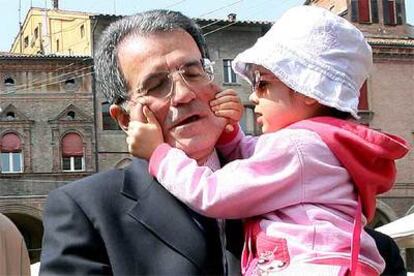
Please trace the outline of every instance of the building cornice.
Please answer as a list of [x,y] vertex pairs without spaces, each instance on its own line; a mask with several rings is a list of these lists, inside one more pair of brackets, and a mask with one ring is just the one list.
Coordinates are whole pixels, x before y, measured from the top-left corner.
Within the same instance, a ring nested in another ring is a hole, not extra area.
[[368,43],[372,46],[384,46],[409,47],[413,47],[414,49],[414,39],[406,37],[407,38],[389,37],[391,38],[385,37],[371,37],[367,36],[366,38]]

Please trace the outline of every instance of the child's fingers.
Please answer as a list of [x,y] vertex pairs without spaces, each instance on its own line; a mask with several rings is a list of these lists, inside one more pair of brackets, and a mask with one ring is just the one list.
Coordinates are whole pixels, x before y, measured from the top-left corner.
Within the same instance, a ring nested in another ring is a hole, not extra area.
[[128,135],[132,135],[130,134],[135,133],[141,128],[144,123],[143,123],[139,121],[130,121],[128,125],[128,132],[127,130]]
[[242,106],[241,108],[240,104],[232,102],[226,102],[215,106],[213,106],[210,108],[214,111],[216,111],[224,109],[224,110],[227,109],[236,111],[241,112],[242,110]]
[[219,98],[223,96],[230,95],[236,96],[238,95],[236,91],[232,89],[226,89],[221,91],[220,91],[215,94],[215,98]]
[[144,116],[145,116],[148,123],[153,124],[157,126],[159,126],[159,125],[158,121],[152,111],[146,106],[144,106],[143,109]]
[[234,129],[234,125],[230,124],[227,124],[225,127],[225,132],[229,133],[234,131],[235,127]]
[[210,101],[210,105],[211,107],[220,105],[221,104],[229,102],[235,103],[241,105],[241,102],[239,98],[240,97],[229,95]]
[[233,110],[218,110],[214,112],[215,115],[220,117],[224,117],[229,119],[233,121],[237,121],[241,117],[241,113],[237,111]]

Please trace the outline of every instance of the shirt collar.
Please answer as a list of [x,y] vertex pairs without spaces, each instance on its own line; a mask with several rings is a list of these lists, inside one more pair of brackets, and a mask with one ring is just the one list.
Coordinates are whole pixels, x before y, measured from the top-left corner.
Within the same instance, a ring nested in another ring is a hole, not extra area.
[[213,151],[209,157],[205,162],[203,165],[209,167],[212,171],[216,171],[217,170],[221,167],[217,152],[215,151],[217,150],[213,150]]

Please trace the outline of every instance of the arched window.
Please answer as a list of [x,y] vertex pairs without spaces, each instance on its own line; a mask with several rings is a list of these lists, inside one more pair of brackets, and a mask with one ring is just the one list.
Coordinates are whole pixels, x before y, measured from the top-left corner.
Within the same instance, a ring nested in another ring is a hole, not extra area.
[[63,138],[61,142],[62,154],[62,171],[83,171],[85,166],[84,165],[84,154],[83,143],[82,139],[78,134],[74,133],[67,133]]
[[10,77],[9,77],[5,79],[4,82],[6,86],[13,86],[15,83],[14,79]]
[[13,133],[9,133],[2,136],[0,141],[1,163],[1,173],[19,173],[23,171],[23,166],[22,149],[20,137]]
[[73,111],[69,111],[67,114],[67,119],[72,120],[76,119],[75,118],[75,112]]

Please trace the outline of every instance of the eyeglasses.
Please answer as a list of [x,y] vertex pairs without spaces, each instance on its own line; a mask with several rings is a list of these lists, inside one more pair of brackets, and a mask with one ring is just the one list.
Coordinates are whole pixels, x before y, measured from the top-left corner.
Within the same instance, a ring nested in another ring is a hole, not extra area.
[[258,91],[259,87],[260,89],[261,79],[261,75],[259,71],[258,70],[254,70],[253,75],[251,79],[251,86],[252,92]]
[[252,93],[256,92],[257,90],[260,86],[261,80],[261,76],[260,72],[256,69],[255,70],[255,65],[250,63],[246,63],[248,64],[245,64],[245,69],[246,75],[250,83],[251,87]]
[[184,64],[174,71],[166,71],[155,73],[147,79],[136,89],[134,97],[138,99],[145,96],[151,96],[159,98],[171,98],[174,92],[174,86],[176,79],[175,75],[179,75],[187,87],[194,91],[211,83],[214,77],[213,62],[207,59],[201,59],[201,60]]
[[253,66],[249,66],[246,71],[246,75],[249,81],[250,81],[252,93],[256,93],[260,94],[265,93],[267,89],[269,84],[271,83],[280,82],[280,81],[277,77],[272,74],[263,74],[258,70],[254,69]]

